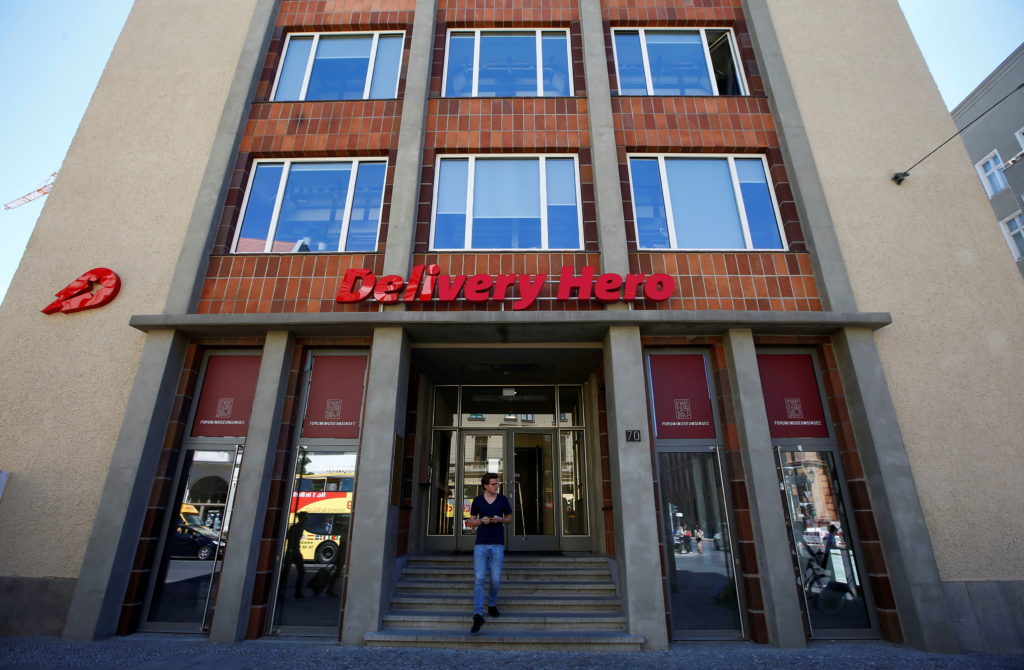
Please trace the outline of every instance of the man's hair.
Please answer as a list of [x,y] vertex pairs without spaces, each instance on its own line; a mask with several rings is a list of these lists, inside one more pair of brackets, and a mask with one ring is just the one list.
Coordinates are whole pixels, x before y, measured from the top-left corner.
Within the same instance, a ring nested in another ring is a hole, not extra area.
[[487,485],[491,480],[495,480],[499,478],[497,474],[493,473],[485,473],[481,478],[481,485]]

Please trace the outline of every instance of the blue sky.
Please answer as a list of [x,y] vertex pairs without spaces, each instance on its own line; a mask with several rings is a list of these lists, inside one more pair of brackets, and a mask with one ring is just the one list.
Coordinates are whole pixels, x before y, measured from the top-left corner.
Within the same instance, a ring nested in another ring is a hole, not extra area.
[[[39,187],[51,172],[57,172],[134,0],[0,0],[0,25],[4,25],[4,36],[0,43],[0,90],[6,94],[0,109],[0,205]],[[1021,43],[1024,23],[1024,0],[899,0],[948,108],[952,108]],[[0,296],[4,296],[45,201],[44,197],[12,211],[0,209]],[[53,278],[54,292],[88,268],[72,269],[74,276]],[[50,296],[41,296],[41,308]]]

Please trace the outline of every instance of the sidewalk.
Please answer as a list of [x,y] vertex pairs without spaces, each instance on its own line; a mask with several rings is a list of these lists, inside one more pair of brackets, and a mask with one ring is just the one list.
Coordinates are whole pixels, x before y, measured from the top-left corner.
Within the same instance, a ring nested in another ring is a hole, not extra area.
[[816,642],[801,650],[784,650],[751,643],[674,643],[668,652],[620,653],[561,652],[513,652],[394,648],[343,647],[323,639],[267,639],[220,645],[195,636],[139,634],[94,642],[77,642],[51,638],[0,638],[0,670],[56,670],[85,668],[155,670],[377,670],[478,670],[482,668],[507,668],[513,670],[663,670],[677,668],[709,670],[717,668],[805,668],[812,670],[915,668],[961,670],[1024,669],[1024,654],[973,654],[953,656],[927,654],[881,642]]

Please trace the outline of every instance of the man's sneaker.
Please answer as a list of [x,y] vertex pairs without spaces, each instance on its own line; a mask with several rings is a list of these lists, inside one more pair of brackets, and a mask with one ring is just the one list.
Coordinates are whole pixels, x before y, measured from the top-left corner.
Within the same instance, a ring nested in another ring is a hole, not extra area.
[[478,614],[474,614],[473,619],[473,624],[471,628],[470,633],[475,635],[479,633],[483,624],[485,623],[484,617]]
[[488,614],[492,617],[499,617],[500,613],[497,607],[495,606],[489,606],[488,609]]

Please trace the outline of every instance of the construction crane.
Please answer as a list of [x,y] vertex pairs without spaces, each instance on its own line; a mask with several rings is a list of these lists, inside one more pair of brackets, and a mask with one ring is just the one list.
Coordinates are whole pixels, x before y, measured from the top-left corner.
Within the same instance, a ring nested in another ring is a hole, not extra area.
[[52,188],[57,173],[51,173],[45,182],[38,188],[16,199],[4,204],[4,210],[11,210],[44,196],[48,194]]

